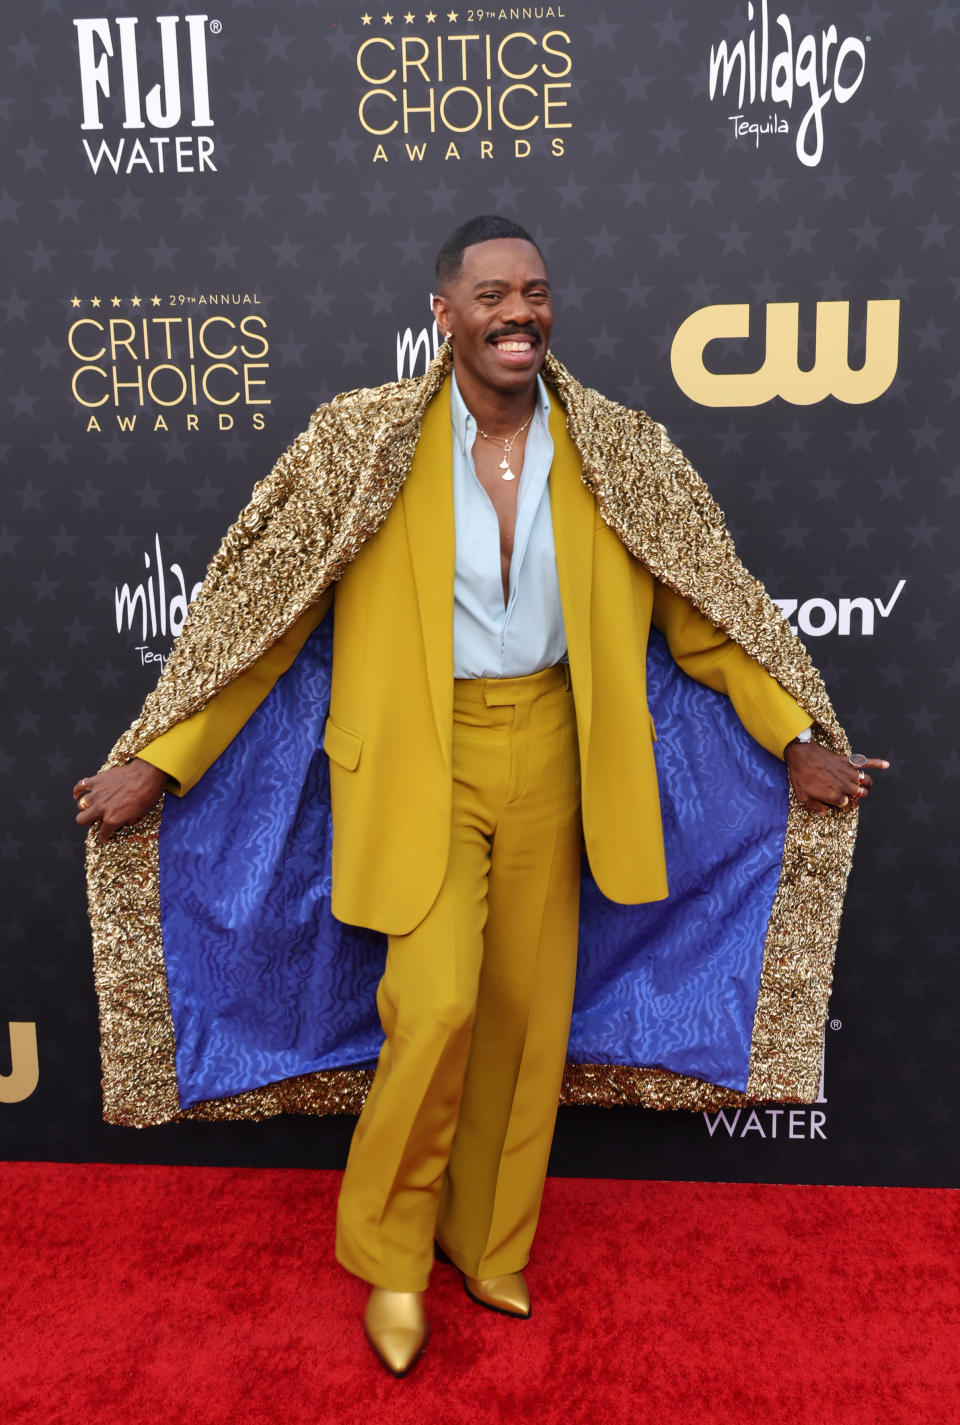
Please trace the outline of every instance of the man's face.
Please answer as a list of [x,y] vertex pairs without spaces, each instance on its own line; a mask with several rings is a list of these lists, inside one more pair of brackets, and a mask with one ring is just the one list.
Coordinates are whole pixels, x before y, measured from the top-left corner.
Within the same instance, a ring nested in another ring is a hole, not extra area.
[[464,375],[493,394],[516,394],[532,387],[548,347],[553,318],[549,284],[540,254],[532,243],[517,239],[494,239],[465,248],[460,273],[446,284],[434,301],[434,312],[441,332],[452,335],[458,381]]

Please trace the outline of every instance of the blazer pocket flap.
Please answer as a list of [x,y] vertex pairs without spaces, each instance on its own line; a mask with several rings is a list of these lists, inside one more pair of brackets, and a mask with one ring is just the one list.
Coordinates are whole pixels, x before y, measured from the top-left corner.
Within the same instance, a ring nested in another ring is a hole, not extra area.
[[362,736],[340,725],[328,716],[325,728],[323,743],[324,750],[331,759],[348,770],[354,770],[358,764],[363,743]]

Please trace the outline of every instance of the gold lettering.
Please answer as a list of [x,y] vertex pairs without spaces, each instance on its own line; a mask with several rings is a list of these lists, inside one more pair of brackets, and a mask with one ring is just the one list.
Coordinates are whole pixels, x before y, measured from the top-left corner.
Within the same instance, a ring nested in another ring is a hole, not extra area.
[[[111,318],[109,325],[111,361],[116,362],[119,350],[126,351],[132,360],[136,361],[139,357],[133,346],[133,341],[136,329],[133,323],[125,319]],[[122,337],[120,333],[126,327],[126,333]]]
[[569,33],[559,30],[554,30],[546,33],[542,38],[542,47],[545,52],[561,60],[563,67],[552,71],[544,63],[541,70],[549,79],[561,79],[571,72],[572,64],[570,55],[552,46],[548,41],[555,39],[562,40],[569,46],[571,42]]
[[11,1072],[7,1075],[0,1075],[0,1102],[7,1103],[21,1102],[33,1094],[39,1081],[39,1071],[36,1029],[35,1023],[11,1021],[8,1026],[11,1060]]
[[212,373],[218,370],[225,370],[235,376],[240,374],[236,367],[225,362],[217,362],[206,369],[201,378],[201,389],[205,398],[215,405],[222,406],[230,406],[239,399],[239,392],[235,391],[233,395],[227,398],[218,398],[211,393],[208,382]]
[[497,51],[497,61],[500,71],[505,77],[516,80],[520,80],[529,78],[536,73],[537,65],[533,62],[527,70],[515,72],[508,68],[504,58],[504,52],[508,44],[515,40],[525,40],[536,48],[536,41],[534,37],[524,32],[514,32],[504,37],[500,42]]
[[707,370],[702,357],[711,341],[746,338],[751,330],[749,304],[722,304],[701,309],[688,316],[676,333],[671,350],[671,367],[677,384],[691,399],[704,406],[758,406],[778,396],[794,405],[813,405],[831,395],[847,404],[863,404],[878,398],[890,386],[897,372],[899,353],[899,300],[871,300],[867,302],[865,357],[862,367],[853,371],[849,365],[849,305],[847,301],[817,302],[815,361],[809,370],[799,369],[799,305],[795,303],[767,303],[765,357],[760,367],[752,372],[720,374]]
[[268,363],[246,363],[243,370],[245,405],[267,405],[272,403],[270,398],[256,398],[252,396],[251,389],[255,386],[262,387],[267,384],[263,379],[252,377],[250,373],[255,370],[268,370]]
[[106,348],[103,344],[96,352],[84,353],[78,350],[74,342],[74,334],[80,326],[93,325],[102,336],[103,328],[98,321],[88,318],[83,318],[73,322],[68,331],[68,345],[71,353],[80,360],[97,361],[105,354]]
[[447,37],[451,44],[459,43],[461,51],[460,62],[460,79],[466,82],[468,75],[467,52],[466,47],[468,43],[478,41],[480,38],[479,34],[461,35],[455,36],[451,35]]
[[[414,69],[418,71],[425,83],[430,83],[430,76],[424,63],[429,52],[429,47],[426,41],[419,37],[411,36],[404,36],[401,42],[402,64],[402,81],[405,86],[408,82],[409,70]],[[421,50],[418,58],[408,58],[408,50],[415,45],[420,46]]]
[[[152,368],[149,372],[147,382],[147,391],[151,399],[161,406],[169,407],[179,404],[185,398],[188,388],[188,382],[186,376],[176,365],[164,363]],[[179,393],[172,399],[166,400],[159,396],[155,388],[155,379],[159,373],[168,371],[174,372],[179,385]],[[143,404],[141,372],[137,371],[141,386],[140,404]],[[134,383],[123,383],[129,385]]]
[[231,319],[223,316],[215,315],[205,319],[201,325],[197,334],[197,339],[200,347],[204,354],[216,360],[224,360],[234,355],[237,350],[236,341],[227,351],[216,351],[207,344],[206,337],[207,330],[215,323],[226,324],[232,331],[235,325]]
[[407,90],[402,90],[403,126],[403,133],[410,132],[409,118],[411,114],[428,113],[430,117],[430,133],[435,132],[435,91],[432,87],[428,92],[429,102],[426,106],[411,106],[408,101]]
[[98,400],[85,400],[80,394],[78,387],[78,379],[87,372],[92,372],[106,379],[108,373],[103,368],[91,365],[86,365],[77,369],[72,377],[71,387],[72,393],[76,401],[83,406],[90,408],[96,408],[108,402],[109,396],[105,394]]
[[[240,331],[245,338],[259,344],[259,349],[251,349],[246,343],[241,345],[241,352],[247,359],[263,357],[269,352],[269,343],[264,333],[266,329],[266,319],[253,313],[242,317],[240,324]],[[253,326],[259,327],[261,331],[250,331]]]
[[546,83],[543,90],[544,100],[544,125],[545,129],[572,128],[572,122],[563,122],[551,119],[551,111],[555,108],[567,108],[567,99],[554,99],[552,95],[554,90],[572,88],[570,83]]
[[537,97],[537,91],[531,86],[524,84],[514,84],[507,87],[501,95],[498,104],[499,117],[504,125],[508,128],[515,131],[522,131],[534,127],[539,121],[539,115],[535,114],[530,120],[524,123],[515,123],[508,119],[504,107],[507,97],[517,91],[525,92]]
[[397,98],[386,89],[378,88],[369,91],[364,95],[359,107],[359,118],[365,130],[371,134],[382,135],[392,132],[397,126],[397,120],[393,120],[387,127],[378,129],[367,122],[365,115],[365,107],[368,100],[374,97],[385,97],[395,104]]
[[[440,104],[440,116],[443,126],[452,132],[465,133],[476,127],[482,116],[482,100],[477,92],[465,86],[455,86],[445,91]],[[455,94],[467,94],[476,105],[476,111],[470,123],[463,125],[454,124],[447,116],[446,108],[448,100]],[[431,123],[431,132],[434,127]]]
[[377,77],[368,74],[364,68],[364,51],[376,44],[385,45],[390,51],[395,51],[395,45],[389,40],[383,37],[371,37],[364,41],[359,48],[357,55],[357,67],[360,74],[366,83],[373,85],[380,85],[389,83],[397,74],[396,66],[387,74]]

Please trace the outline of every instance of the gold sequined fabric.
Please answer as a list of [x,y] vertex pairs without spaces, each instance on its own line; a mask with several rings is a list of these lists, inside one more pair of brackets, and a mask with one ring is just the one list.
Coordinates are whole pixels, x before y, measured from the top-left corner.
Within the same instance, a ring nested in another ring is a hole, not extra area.
[[[411,465],[424,411],[451,368],[446,344],[423,377],[343,394],[315,412],[307,428],[286,450],[222,541],[160,679],[135,722],[114,747],[105,765],[115,765],[197,710],[269,648],[342,572],[387,515]],[[814,718],[817,738],[844,753],[849,749],[817,671],[762,587],[739,563],[720,511],[695,471],[657,423],[582,386],[549,354],[542,373],[565,407],[569,432],[582,457],[584,482],[596,497],[604,519],[633,554],[763,664]],[[157,842],[162,806],[102,846],[92,833],[87,840],[88,889],[100,1014],[105,1118],[111,1122],[141,1126],[177,1119],[262,1118],[281,1112],[357,1112],[367,1090],[370,1075],[353,1069],[319,1072],[182,1110],[177,1096],[173,1032],[162,949]],[[746,1095],[659,1070],[625,1066],[569,1065],[562,1092],[566,1102],[702,1109],[751,1100],[813,1101],[817,1093],[822,1034],[844,890],[852,856],[856,815],[809,816],[791,799],[783,864],[767,938]]]

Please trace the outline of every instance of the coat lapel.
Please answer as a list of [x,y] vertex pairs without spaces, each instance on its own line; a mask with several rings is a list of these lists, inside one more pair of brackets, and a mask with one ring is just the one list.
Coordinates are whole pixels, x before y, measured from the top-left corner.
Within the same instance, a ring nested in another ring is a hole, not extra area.
[[582,482],[582,464],[579,453],[568,432],[563,408],[554,394],[550,392],[550,431],[554,447],[549,483],[556,558],[572,682],[577,711],[578,731],[582,753],[588,747],[592,704],[592,662],[590,629],[596,511],[595,500]]
[[455,541],[452,472],[452,429],[449,408],[449,388],[446,382],[425,411],[410,472],[400,492],[419,608],[429,686],[439,739],[447,766],[451,763],[453,672],[453,604]]

